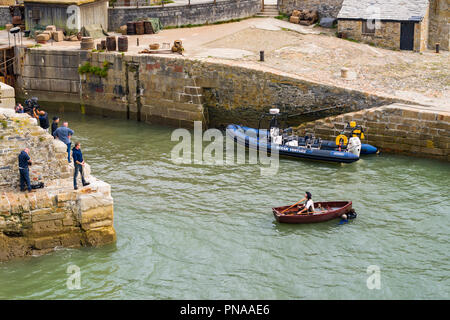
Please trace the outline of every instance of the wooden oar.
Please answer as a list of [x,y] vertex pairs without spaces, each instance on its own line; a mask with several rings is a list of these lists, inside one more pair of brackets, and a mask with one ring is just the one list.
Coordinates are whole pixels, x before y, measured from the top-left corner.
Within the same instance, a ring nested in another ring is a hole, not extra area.
[[293,205],[282,211],[281,214],[282,214],[286,211],[298,204],[303,201],[303,199],[299,201]]

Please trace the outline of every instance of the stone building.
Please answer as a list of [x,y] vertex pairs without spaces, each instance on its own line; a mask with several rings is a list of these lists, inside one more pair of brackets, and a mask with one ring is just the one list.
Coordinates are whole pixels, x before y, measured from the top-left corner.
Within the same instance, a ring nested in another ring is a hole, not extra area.
[[100,24],[106,31],[108,27],[108,0],[25,0],[25,22],[27,30],[44,29],[49,25],[54,25],[58,28],[66,30],[74,30],[78,31],[84,26],[95,24]]
[[429,47],[432,48],[434,47],[436,43],[440,43],[441,48],[445,50],[450,50],[450,0],[430,0],[429,19]]
[[420,52],[425,50],[429,47],[434,47],[436,42],[440,42],[443,49],[448,50],[449,33],[448,29],[449,15],[447,0],[349,0],[344,0],[338,16],[338,32],[343,37],[349,38],[391,49],[412,50]]

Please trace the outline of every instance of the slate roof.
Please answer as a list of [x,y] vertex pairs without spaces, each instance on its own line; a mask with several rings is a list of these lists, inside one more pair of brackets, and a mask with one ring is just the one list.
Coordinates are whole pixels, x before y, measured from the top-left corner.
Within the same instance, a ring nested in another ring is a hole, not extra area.
[[429,6],[429,0],[344,0],[342,7],[338,15],[338,19],[372,19],[377,18],[381,20],[410,21],[421,21],[425,15],[426,11]]

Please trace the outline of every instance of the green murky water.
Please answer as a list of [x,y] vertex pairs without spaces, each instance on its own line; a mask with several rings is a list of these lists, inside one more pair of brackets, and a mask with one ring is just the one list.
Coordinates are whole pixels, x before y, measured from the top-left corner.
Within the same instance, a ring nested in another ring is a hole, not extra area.
[[[115,226],[118,236],[117,244],[101,248],[61,249],[45,256],[29,258],[0,264],[0,299],[72,298],[77,299],[233,299],[416,299],[449,298],[450,286],[449,240],[450,222],[450,165],[444,162],[389,155],[367,157],[351,165],[338,165],[282,159],[277,176],[261,176],[257,165],[218,166],[176,165],[170,161],[170,151],[176,143],[169,141],[172,129],[127,121],[68,113],[63,116],[75,131],[75,139],[81,141],[85,157],[92,167],[93,174],[112,185],[112,192],[115,202]],[[359,217],[348,224],[339,225],[338,220],[312,225],[282,225],[275,222],[270,207],[296,202],[306,190],[311,191],[315,200],[350,199]],[[70,264],[81,268],[81,290],[69,290],[66,285]],[[369,276],[366,272],[369,265],[380,267],[380,289],[369,290],[365,282]]]

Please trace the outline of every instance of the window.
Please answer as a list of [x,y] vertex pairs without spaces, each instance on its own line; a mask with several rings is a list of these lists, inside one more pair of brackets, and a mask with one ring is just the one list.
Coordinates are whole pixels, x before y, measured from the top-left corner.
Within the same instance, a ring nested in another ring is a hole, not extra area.
[[32,9],[31,12],[31,18],[35,20],[39,20],[41,17],[41,13],[40,9]]
[[374,35],[375,33],[375,20],[364,20],[362,24],[362,33],[365,34]]

